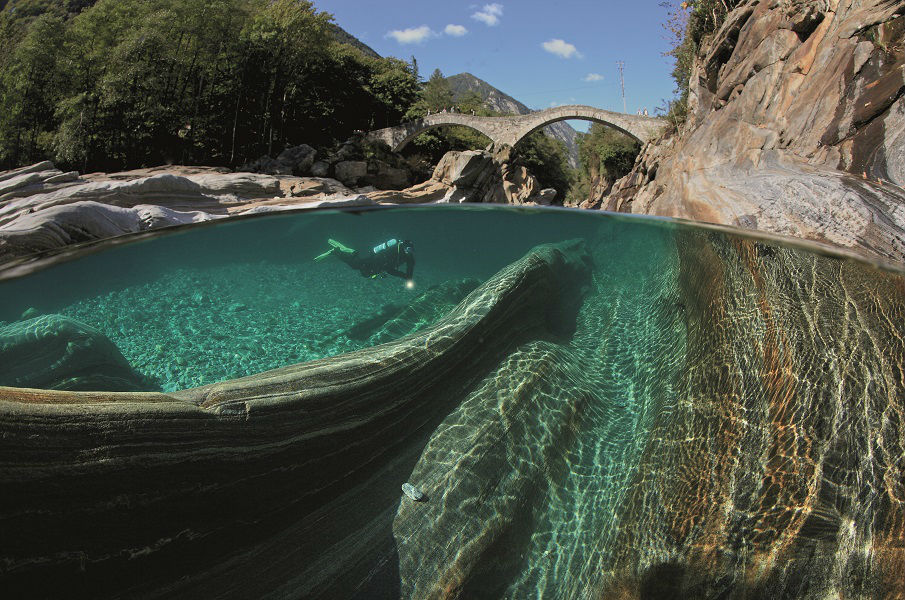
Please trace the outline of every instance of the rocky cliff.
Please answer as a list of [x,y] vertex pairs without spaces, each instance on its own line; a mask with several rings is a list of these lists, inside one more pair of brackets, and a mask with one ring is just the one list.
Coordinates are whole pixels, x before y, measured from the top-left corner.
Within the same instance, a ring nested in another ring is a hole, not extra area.
[[851,247],[872,255],[902,261],[905,250],[905,54],[903,43],[905,2],[898,0],[834,0],[807,2],[792,0],[749,0],[730,13],[719,31],[700,49],[690,82],[689,117],[679,134],[646,147],[631,173],[617,184],[603,207],[613,210],[693,219],[764,230]]

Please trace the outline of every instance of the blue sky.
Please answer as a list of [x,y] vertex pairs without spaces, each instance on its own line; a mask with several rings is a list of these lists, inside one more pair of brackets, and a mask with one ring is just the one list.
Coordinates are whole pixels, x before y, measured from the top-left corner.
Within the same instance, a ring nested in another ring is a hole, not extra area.
[[468,71],[536,110],[559,104],[587,104],[611,110],[623,110],[617,61],[624,61],[626,108],[631,114],[644,107],[652,114],[665,98],[672,97],[671,59],[662,55],[669,48],[662,25],[667,13],[657,0],[501,0],[497,2],[477,2],[444,0],[314,0],[316,8],[333,14],[337,23],[382,55],[406,59],[414,54],[425,79],[437,67],[446,75]]

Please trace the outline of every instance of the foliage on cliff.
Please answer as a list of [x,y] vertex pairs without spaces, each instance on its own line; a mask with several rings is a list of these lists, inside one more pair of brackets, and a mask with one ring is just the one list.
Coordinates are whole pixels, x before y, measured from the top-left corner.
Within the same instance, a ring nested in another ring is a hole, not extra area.
[[302,0],[155,0],[101,0],[95,4],[62,0],[19,0],[0,12],[0,169],[48,158],[78,170],[110,170],[171,162],[236,165],[295,143],[324,144],[347,137],[352,131],[396,124],[419,96],[419,83],[411,65],[397,59],[374,58],[335,40],[330,16]]
[[660,5],[667,9],[667,20],[664,26],[671,48],[665,55],[675,58],[672,76],[676,84],[675,98],[667,103],[667,116],[675,127],[685,121],[691,73],[694,60],[703,44],[720,28],[729,12],[741,3],[741,0],[666,0]]

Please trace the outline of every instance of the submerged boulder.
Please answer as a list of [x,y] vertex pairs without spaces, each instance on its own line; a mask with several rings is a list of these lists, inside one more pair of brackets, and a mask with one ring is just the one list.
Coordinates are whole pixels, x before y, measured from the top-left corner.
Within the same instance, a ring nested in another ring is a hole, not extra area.
[[905,326],[905,279],[901,273],[719,232],[671,228],[640,237],[625,224],[597,242],[592,286],[591,255],[581,241],[536,247],[479,286],[437,321],[410,333],[441,288],[430,289],[410,305],[415,319],[401,319],[405,310],[390,306],[356,335],[376,339],[394,323],[403,337],[349,353],[176,393],[90,393],[0,389],[0,522],[3,528],[0,585],[14,597],[143,597],[530,598],[896,598],[902,595],[903,477]]
[[[573,322],[590,280],[590,258],[583,241],[537,247],[484,283],[438,322],[410,336],[380,346],[173,394],[85,393],[6,389],[0,407],[0,486],[5,491],[0,513],[4,536],[0,585],[14,596],[110,597],[125,594],[195,597],[202,588],[204,597],[374,597],[374,581],[392,582],[397,544],[391,530],[404,483],[438,423],[511,351],[527,341],[561,335],[561,325]],[[426,502],[435,494],[422,488]]]
[[371,346],[397,339],[416,332],[434,323],[460,303],[465,297],[480,285],[480,281],[473,278],[464,278],[459,280],[447,281],[430,287],[406,305],[386,304],[375,312],[340,334],[352,340],[365,341]]
[[64,390],[121,391],[138,391],[148,389],[148,382],[132,368],[116,346],[99,331],[79,321],[61,315],[51,314],[16,322],[0,327],[0,386]]
[[472,278],[444,282],[429,288],[406,306],[395,313],[373,332],[369,339],[371,345],[376,345],[414,333],[435,322],[450,311],[470,293],[480,285],[479,280]]

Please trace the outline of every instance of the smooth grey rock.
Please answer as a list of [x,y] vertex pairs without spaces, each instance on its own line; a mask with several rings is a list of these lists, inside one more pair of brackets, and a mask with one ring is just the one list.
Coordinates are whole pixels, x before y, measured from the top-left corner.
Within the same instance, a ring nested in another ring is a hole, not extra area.
[[202,193],[207,196],[224,197],[231,197],[238,199],[271,198],[281,195],[280,179],[266,174],[260,174],[237,172],[238,173],[189,175],[185,178],[198,184]]
[[0,182],[1,182],[26,174],[45,171],[45,172],[54,171],[59,172],[51,161],[43,161],[38,163],[11,170],[6,172],[0,172]]
[[79,173],[76,171],[71,171],[69,172],[62,173],[47,178],[44,183],[48,184],[52,184],[65,183],[76,181],[79,179]]
[[330,164],[325,161],[318,161],[313,163],[310,172],[311,176],[315,177],[324,178],[328,177],[330,169]]
[[279,154],[276,160],[280,163],[290,167],[292,173],[299,175],[304,175],[308,174],[316,158],[317,153],[314,148],[306,144],[299,145],[287,148]]
[[336,179],[346,185],[353,186],[357,184],[359,180],[367,175],[367,163],[364,161],[343,161],[335,164],[335,171]]
[[557,196],[557,191],[553,188],[545,188],[540,191],[536,198],[536,203],[544,205],[551,205],[555,200]]
[[0,386],[69,390],[114,391],[132,391],[147,389],[147,382],[133,370],[116,346],[99,331],[75,319],[53,314],[16,322],[0,327]]
[[19,196],[16,192],[30,186],[35,186],[45,183],[49,180],[59,176],[61,172],[57,170],[49,171],[31,171],[17,175],[0,182],[0,202]]
[[0,257],[8,259],[91,240],[117,236],[155,228],[213,219],[218,217],[201,211],[182,212],[155,205],[138,205],[131,208],[119,207],[93,201],[79,201],[50,207],[40,211],[22,214],[12,221],[0,227]]

